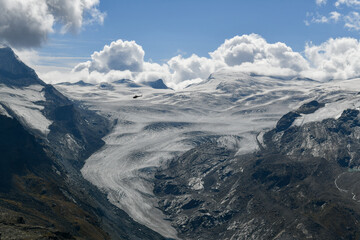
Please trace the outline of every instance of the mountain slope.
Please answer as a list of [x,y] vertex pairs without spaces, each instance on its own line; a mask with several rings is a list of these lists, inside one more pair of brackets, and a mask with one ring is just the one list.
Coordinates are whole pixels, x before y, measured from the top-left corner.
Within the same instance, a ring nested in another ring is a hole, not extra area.
[[0,48],[0,55],[0,125],[1,153],[0,163],[2,167],[0,195],[0,231],[2,239],[25,239],[159,239],[163,239],[160,235],[146,228],[135,222],[124,212],[110,204],[106,198],[99,190],[82,178],[80,171],[85,159],[101,147],[104,143],[101,138],[111,130],[111,123],[106,119],[91,111],[84,109],[64,96],[53,87],[42,82],[36,75],[34,71],[30,69],[19,60],[10,48]]
[[[312,154],[312,146],[318,145],[305,139],[312,138],[301,131],[293,134],[282,150],[280,139],[282,133],[330,118],[336,121],[346,109],[355,109],[360,107],[358,99],[359,79],[322,83],[307,79],[281,79],[269,76],[257,76],[224,70],[210,76],[208,80],[179,91],[169,89],[159,90],[142,86],[134,88],[125,84],[112,84],[113,89],[104,89],[97,86],[58,86],[59,90],[115,121],[114,129],[104,139],[105,145],[88,159],[82,169],[84,177],[106,192],[111,202],[131,215],[134,219],[166,236],[176,236],[187,239],[244,239],[252,237],[256,239],[271,238],[284,239],[313,237],[322,239],[353,238],[359,233],[345,228],[356,229],[357,208],[349,208],[354,200],[343,195],[343,190],[357,192],[348,174],[339,175],[348,170],[327,156]],[[332,140],[330,132],[327,143],[335,145],[338,140],[345,144],[349,139],[342,135]],[[335,219],[340,216],[346,216],[346,220],[338,225],[327,222],[326,218]],[[353,151],[343,152],[344,162],[351,162]],[[299,201],[302,195],[297,190],[298,184],[306,202]],[[335,203],[325,208],[324,201]],[[135,99],[134,95],[143,95]],[[314,210],[319,212],[311,216]],[[355,143],[349,147],[356,147]]]
[[160,199],[159,206],[169,217],[184,239],[358,239],[360,235],[359,227],[360,209],[358,202],[359,189],[357,185],[359,179],[357,157],[353,154],[360,152],[357,146],[359,113],[357,110],[345,110],[339,119],[326,119],[321,122],[311,122],[299,127],[293,126],[283,129],[275,129],[264,134],[263,149],[251,154],[236,156],[235,152],[219,146],[216,141],[198,147],[171,161],[170,165],[157,172],[154,192]]
[[[113,89],[102,89],[97,86],[57,86],[58,89],[68,96],[80,101],[91,109],[97,110],[102,116],[108,116],[116,122],[115,128],[104,138],[105,144],[103,148],[88,158],[82,170],[83,176],[101,189],[106,191],[111,202],[131,215],[134,219],[166,236],[175,237],[176,233],[162,214],[156,207],[156,199],[153,195],[152,186],[154,170],[170,159],[216,137],[224,146],[234,149],[239,153],[250,152],[258,148],[256,137],[261,130],[274,127],[281,116],[302,101],[314,97],[319,89],[319,83],[311,81],[289,81],[268,77],[254,77],[240,73],[230,73],[226,72],[214,74],[207,82],[176,92],[170,89],[155,89],[148,87],[140,86],[136,88],[122,84],[113,84]],[[142,94],[141,98],[136,99],[132,96]],[[303,84],[307,87],[300,88]]]
[[9,86],[14,86],[23,87],[36,84],[45,85],[38,77],[33,69],[30,68],[20,61],[17,56],[13,53],[12,49],[8,47],[0,46],[0,81],[5,84]]

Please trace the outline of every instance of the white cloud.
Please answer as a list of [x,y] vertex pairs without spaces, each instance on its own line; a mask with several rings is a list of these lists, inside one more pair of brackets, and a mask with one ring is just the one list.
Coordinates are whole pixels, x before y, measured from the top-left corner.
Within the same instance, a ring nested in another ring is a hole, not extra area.
[[37,70],[37,66],[38,66],[41,60],[39,59],[41,58],[39,54],[36,50],[32,49],[24,49],[20,50],[14,49],[14,51],[21,61],[22,61],[29,66],[29,67],[34,68]]
[[342,5],[346,5],[348,7],[360,7],[360,1],[358,0],[337,0],[334,5],[337,7],[341,7]]
[[345,27],[351,30],[359,31],[360,29],[360,14],[357,12],[351,12],[349,15],[345,16],[344,20],[345,22]]
[[168,65],[171,73],[172,73],[172,82],[176,84],[187,80],[206,79],[212,73],[218,69],[227,66],[220,61],[203,57],[200,57],[194,54],[187,58],[183,58],[181,55],[174,57],[168,61]]
[[316,4],[320,6],[323,5],[325,5],[327,2],[327,0],[316,0]]
[[49,12],[54,15],[55,19],[63,24],[62,31],[64,33],[69,31],[74,33],[78,32],[81,28],[84,22],[84,17],[84,13],[88,13],[91,17],[85,21],[86,22],[92,22],[96,21],[102,24],[104,20],[105,15],[99,11],[96,7],[99,3],[99,0],[61,0],[63,1],[55,0],[48,0],[46,1],[48,8]]
[[336,11],[332,11],[326,16],[319,14],[318,12],[314,13],[309,13],[309,11],[306,15],[308,19],[304,21],[306,26],[310,26],[311,23],[323,24],[326,23],[335,23],[339,22],[342,18],[342,14]]
[[112,70],[116,70],[123,71],[128,70],[134,72],[139,72],[143,71],[144,57],[145,53],[141,46],[135,43],[135,41],[127,41],[117,40],[109,45],[105,45],[104,49],[99,52],[94,52],[91,57],[91,61],[77,67],[77,69],[85,67],[89,67],[88,68],[90,72],[95,71],[106,73]]
[[167,64],[162,65],[144,61],[145,52],[144,52],[143,48],[134,41],[129,41],[117,40],[108,45],[104,45],[104,49],[91,55],[91,60],[89,61],[78,64],[72,71],[76,74],[82,73],[83,80],[87,80],[93,82],[112,81],[125,78],[134,80],[138,82],[145,82],[154,81],[160,79],[167,80],[171,80],[172,78]]
[[263,55],[264,46],[266,43],[264,39],[259,36],[255,34],[250,35],[236,36],[231,39],[225,40],[225,43],[221,45],[218,49],[211,53],[210,52],[210,56],[215,59],[225,62],[229,66],[239,65],[245,62],[254,62],[256,58],[261,58]]
[[319,16],[318,18],[314,18],[313,17],[312,22],[317,23],[328,23],[329,21],[329,19],[327,17],[323,16]]
[[0,20],[0,40],[4,41],[11,46],[20,48],[29,47],[34,47],[39,46],[47,40],[49,34],[54,32],[54,24],[58,22],[63,25],[61,32],[71,32],[75,33],[79,31],[84,24],[94,22],[102,23],[106,15],[98,10],[99,0],[12,0],[0,0],[0,7],[1,11]]
[[339,21],[342,15],[338,12],[336,11],[332,11],[334,12],[330,12],[330,17],[328,17],[336,23]]
[[[302,56],[283,43],[268,44],[261,36],[254,34],[239,36],[227,40],[213,52],[209,53],[210,57],[200,57],[194,54],[186,58],[180,55],[173,57],[165,64],[161,65],[144,61],[144,52],[141,46],[132,41],[125,41],[119,40],[108,45],[102,50],[93,54],[90,61],[79,64],[74,68],[74,72],[87,72],[89,81],[93,81],[95,76],[99,77],[98,81],[113,79],[123,71],[127,71],[131,73],[131,79],[140,82],[154,81],[158,79],[163,79],[166,84],[171,87],[177,89],[192,83],[208,78],[210,74],[224,68],[236,68],[247,72],[251,72],[259,74],[267,74],[271,71],[271,75],[282,76],[294,75],[298,72],[309,68],[308,64]],[[106,74],[113,71],[111,79]]]
[[308,67],[304,58],[298,52],[293,52],[291,48],[284,44],[279,42],[274,44],[269,44],[261,36],[254,34],[249,35],[237,36],[231,39],[227,40],[216,50],[209,55],[215,60],[223,61],[228,66],[238,66],[243,64],[252,65],[267,66],[282,69],[288,69],[296,71],[299,71]]
[[159,79],[163,79],[164,81],[172,79],[171,75],[169,71],[168,65],[164,64],[165,65],[161,65],[156,63],[144,62],[143,67],[143,71],[137,74],[134,75],[136,76],[132,79],[138,82],[148,82],[155,81]]
[[319,80],[346,79],[360,76],[360,42],[353,38],[339,38],[337,39],[330,39],[324,43],[317,45],[308,44],[305,49],[305,54],[311,65],[311,69],[301,72],[301,74],[314,79]]
[[[344,27],[349,30],[354,31],[360,31],[360,14],[358,11],[360,8],[360,0],[335,0],[333,6],[334,10],[326,14],[319,14],[318,12],[314,13],[307,13],[306,15],[307,19],[304,22],[306,26],[310,26],[311,23],[343,23]],[[325,5],[327,1],[320,0],[316,0],[316,4],[320,6]]]
[[[346,79],[360,76],[360,41],[353,38],[343,38],[331,39],[319,45],[310,43],[305,46],[304,55],[294,51],[283,42],[269,43],[259,35],[251,34],[249,35],[237,36],[227,40],[214,51],[209,53],[209,57],[200,57],[194,54],[189,57],[184,57],[180,55],[174,57],[164,64],[160,64],[144,61],[144,50],[136,42],[119,40],[105,46],[103,50],[94,53],[90,61],[78,64],[72,71],[45,71],[38,75],[50,84],[65,80],[73,82],[81,80],[93,83],[110,82],[121,79],[129,79],[139,82],[147,82],[162,79],[168,86],[177,90],[185,87],[193,83],[197,83],[208,78],[211,74],[224,68],[232,70],[261,75],[281,77],[287,79],[298,77],[305,77],[320,81],[328,81],[334,79]],[[37,59],[36,55],[32,58],[33,51],[22,53],[28,59]]]

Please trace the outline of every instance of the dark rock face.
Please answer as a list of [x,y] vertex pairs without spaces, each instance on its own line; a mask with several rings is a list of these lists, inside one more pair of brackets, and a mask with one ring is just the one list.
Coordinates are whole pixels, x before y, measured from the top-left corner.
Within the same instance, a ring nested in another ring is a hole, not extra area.
[[47,101],[39,104],[44,105],[44,115],[49,119],[53,121],[53,123],[50,127],[50,133],[47,137],[56,152],[56,154],[62,156],[62,158],[71,160],[78,159],[78,168],[82,166],[84,160],[90,156],[93,152],[102,147],[104,143],[101,139],[105,134],[109,132],[111,125],[107,119],[85,109],[81,108],[75,103],[66,98],[51,85],[47,85],[44,90]]
[[72,85],[83,86],[93,86],[94,84],[89,83],[85,82],[82,80],[79,81],[74,83],[66,82],[64,82],[56,84],[57,85],[74,86]]
[[312,102],[284,116],[276,128],[264,135],[265,147],[255,153],[238,156],[232,151],[218,147],[216,143],[208,143],[200,146],[171,161],[168,167],[159,170],[156,176],[154,192],[160,199],[159,206],[172,222],[173,226],[180,232],[180,237],[187,239],[340,239],[358,239],[360,235],[360,206],[357,202],[360,197],[358,182],[360,178],[359,165],[359,138],[360,134],[359,111],[351,109],[345,110],[340,118],[308,123],[301,126],[291,126],[290,122],[300,114],[310,114],[323,105]]
[[319,102],[314,100],[308,103],[303,104],[296,112],[300,114],[309,114],[313,113],[319,109],[320,108],[324,107],[326,105],[323,103],[319,103]]
[[276,130],[280,132],[281,131],[283,131],[289,128],[293,123],[296,119],[297,118],[301,115],[295,112],[290,112],[286,114],[285,114],[278,122],[276,126]]
[[320,103],[314,100],[308,103],[303,104],[300,108],[293,112],[290,112],[284,115],[278,122],[276,126],[276,131],[280,132],[285,130],[289,128],[297,118],[301,116],[300,114],[309,114],[313,113],[320,108],[324,107],[326,105],[322,103]]
[[24,174],[27,169],[32,169],[41,168],[40,165],[49,165],[50,162],[43,149],[36,141],[36,139],[31,135],[21,126],[19,122],[13,119],[0,115],[0,146],[1,158],[0,165],[0,190],[4,192],[9,192],[12,186],[11,181],[12,174]]
[[17,86],[21,87],[28,86],[35,83],[36,84],[44,85],[44,83],[39,79],[34,70],[30,68],[20,61],[11,48],[7,47],[3,47],[5,48],[0,48],[0,83],[4,83],[9,86]]
[[158,80],[151,82],[144,83],[147,85],[155,89],[168,89],[168,88],[164,83],[162,79],[158,79]]
[[122,80],[117,80],[111,83],[116,84],[123,84],[127,86],[128,87],[134,88],[138,88],[142,86],[138,84],[137,85],[134,81],[127,79],[120,79]]
[[359,159],[360,147],[358,134],[360,133],[360,125],[359,110],[346,109],[338,120],[332,119],[326,119],[321,122],[316,122],[305,124],[301,127],[293,127],[281,132],[276,133],[273,131],[265,134],[269,147],[274,148],[283,154],[290,155],[312,156],[321,157],[333,162],[337,162],[340,166],[353,168],[360,165]]
[[103,90],[110,90],[110,91],[114,89],[114,86],[109,83],[105,82],[103,82],[99,84],[99,88]]
[[[3,234],[2,237],[6,238],[10,236],[21,235],[28,239],[40,239],[41,236],[49,236],[56,237],[60,234],[60,239],[75,239],[74,236],[83,236],[89,239],[94,239],[109,238],[108,234],[101,229],[100,219],[92,212],[91,207],[86,207],[82,208],[74,203],[76,200],[83,203],[83,199],[78,196],[68,194],[69,190],[67,185],[63,177],[58,175],[52,170],[57,164],[54,160],[50,158],[41,145],[37,142],[35,137],[28,133],[17,120],[0,115],[0,149],[1,153],[0,166],[1,179],[0,188],[0,230]],[[88,221],[82,221],[78,222],[76,218],[84,218],[88,215]],[[74,226],[76,222],[84,229],[77,229]],[[94,229],[87,233],[83,232],[85,228],[90,228]]]

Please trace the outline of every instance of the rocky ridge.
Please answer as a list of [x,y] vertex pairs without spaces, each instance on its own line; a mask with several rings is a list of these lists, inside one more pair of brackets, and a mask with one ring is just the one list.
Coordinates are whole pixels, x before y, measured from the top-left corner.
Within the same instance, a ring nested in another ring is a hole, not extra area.
[[51,85],[47,85],[38,78],[35,72],[20,61],[11,49],[6,47],[0,49],[0,91],[2,95],[0,102],[0,146],[2,154],[0,160],[1,171],[0,196],[0,239],[164,239],[160,235],[135,222],[125,213],[108,202],[106,196],[82,177],[80,171],[85,159],[101,147],[105,143],[100,139],[111,130],[111,122],[92,111],[86,109],[65,97]]
[[325,104],[314,100],[281,117],[274,129],[264,134],[262,143],[259,142],[260,150],[250,154],[238,155],[233,151],[220,146],[216,138],[211,139],[205,144],[191,150],[170,162],[168,166],[161,169],[156,173],[154,192],[160,199],[159,206],[168,217],[183,239],[358,239],[360,235],[359,227],[360,211],[357,182],[360,176],[358,169],[359,135],[359,111],[355,109],[345,109],[340,117],[311,122],[300,125],[295,124],[296,119],[319,111]]

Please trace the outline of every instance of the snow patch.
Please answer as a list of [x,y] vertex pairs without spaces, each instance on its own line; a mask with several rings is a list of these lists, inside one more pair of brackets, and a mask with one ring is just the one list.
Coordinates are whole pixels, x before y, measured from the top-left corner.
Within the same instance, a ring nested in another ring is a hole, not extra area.
[[20,88],[10,88],[4,85],[0,85],[0,102],[10,109],[22,123],[32,129],[39,130],[42,134],[47,135],[50,131],[49,126],[53,123],[45,117],[41,111],[45,108],[40,105],[36,104],[36,102],[41,101],[46,101],[44,94],[42,91],[44,87],[40,85],[32,85],[28,87]]
[[265,147],[264,138],[264,134],[267,132],[264,131],[260,132],[257,136],[257,140],[259,145],[261,145],[258,147]]
[[0,105],[0,115],[6,116],[6,117],[11,118],[13,117],[9,115],[5,108],[2,108],[4,107]]
[[303,114],[298,118],[294,121],[293,126],[300,126],[307,123],[312,122],[319,122],[330,118],[334,119],[338,119],[342,114],[344,110],[349,109],[360,109],[360,100],[357,95],[352,97],[351,99],[347,98],[333,102],[327,103],[324,107],[319,109],[313,113],[311,114]]
[[189,181],[188,186],[192,189],[198,191],[204,189],[203,183],[204,185],[204,183],[201,178],[197,178],[193,177],[195,178],[190,178]]
[[235,150],[239,148],[240,144],[241,138],[237,136],[221,136],[217,141],[218,146],[221,147],[231,150]]

